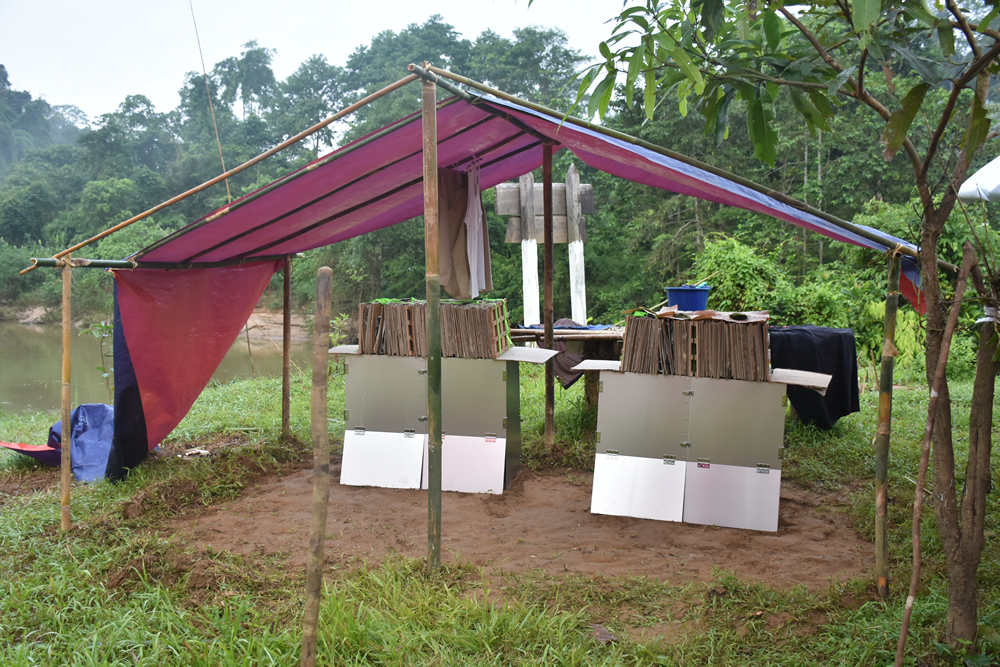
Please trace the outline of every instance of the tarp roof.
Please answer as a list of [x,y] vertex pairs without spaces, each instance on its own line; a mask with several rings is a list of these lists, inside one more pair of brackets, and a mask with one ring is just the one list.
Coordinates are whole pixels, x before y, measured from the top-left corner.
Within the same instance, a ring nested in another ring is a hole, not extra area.
[[[210,263],[268,257],[318,248],[410,219],[423,213],[421,118],[415,114],[341,148],[289,176],[195,222],[138,253],[134,259],[143,262]],[[837,240],[883,252],[900,245],[915,249],[914,245],[866,226],[869,239],[719,175],[593,129],[563,122],[562,118],[489,96],[470,100],[454,99],[445,101],[438,114],[439,166],[465,171],[477,160],[483,189],[525,174],[542,165],[542,142],[549,141],[572,152],[587,165],[620,177],[647,185],[772,216]],[[916,261],[904,256],[904,275],[919,286],[919,273]]]

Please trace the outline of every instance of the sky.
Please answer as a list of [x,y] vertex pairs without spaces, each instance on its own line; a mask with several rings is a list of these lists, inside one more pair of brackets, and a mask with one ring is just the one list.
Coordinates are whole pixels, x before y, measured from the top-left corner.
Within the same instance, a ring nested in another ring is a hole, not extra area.
[[73,104],[94,120],[116,109],[128,94],[144,94],[161,113],[176,108],[186,72],[202,70],[192,16],[192,5],[207,69],[227,57],[240,55],[242,45],[251,40],[277,52],[271,67],[281,81],[310,56],[322,53],[332,65],[344,65],[348,56],[359,46],[367,46],[375,35],[386,30],[397,32],[413,23],[422,24],[433,14],[439,14],[465,38],[474,39],[487,28],[509,38],[515,28],[527,26],[558,27],[568,35],[569,46],[589,56],[597,53],[599,43],[610,36],[611,25],[605,22],[621,10],[623,0],[537,0],[529,7],[527,0],[436,0],[430,3],[396,0],[373,2],[333,0],[285,0],[281,3],[247,0],[0,0],[0,63],[6,67],[13,90],[25,90],[53,105]]

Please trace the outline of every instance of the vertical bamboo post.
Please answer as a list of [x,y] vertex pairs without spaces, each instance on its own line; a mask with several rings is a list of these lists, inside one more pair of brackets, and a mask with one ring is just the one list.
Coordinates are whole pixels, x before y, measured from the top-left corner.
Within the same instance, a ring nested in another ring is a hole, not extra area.
[[[546,349],[553,349],[553,259],[554,255],[552,189],[552,143],[544,143],[543,148],[543,215],[544,237],[544,337]],[[551,452],[554,446],[554,361],[550,358],[545,363],[545,408],[544,443],[547,451]]]
[[327,395],[329,352],[329,328],[332,293],[332,270],[328,267],[322,267],[318,270],[313,344],[311,416],[314,474],[313,503],[308,553],[305,609],[301,658],[301,667],[314,667],[317,653],[318,622],[324,563],[324,548],[329,498],[330,470],[330,452],[328,434]]
[[875,445],[875,461],[876,465],[875,482],[876,499],[875,508],[875,541],[876,561],[875,572],[878,596],[886,600],[889,594],[888,565],[887,478],[891,425],[891,418],[894,360],[897,353],[894,342],[898,304],[901,263],[899,253],[893,252],[890,257],[881,362],[879,396],[878,423]]
[[290,356],[291,340],[290,302],[291,280],[291,256],[286,254],[283,265],[283,327],[282,358],[282,417],[281,435],[282,439],[290,438]]
[[431,574],[440,567],[441,551],[441,458],[442,436],[441,411],[441,350],[438,224],[437,133],[436,122],[436,83],[423,79],[422,86],[423,162],[427,320],[427,345],[428,449],[428,567]]
[[67,532],[71,527],[71,513],[70,502],[72,429],[71,418],[71,348],[72,344],[71,323],[71,257],[67,255],[62,264],[62,375],[61,398],[62,419],[61,440],[61,498],[60,529]]

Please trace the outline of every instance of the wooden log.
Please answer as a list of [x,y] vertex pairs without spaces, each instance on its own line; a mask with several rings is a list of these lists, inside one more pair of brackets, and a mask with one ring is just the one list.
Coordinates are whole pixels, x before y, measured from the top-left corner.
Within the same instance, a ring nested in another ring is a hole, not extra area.
[[71,414],[72,410],[71,399],[71,351],[72,343],[71,320],[71,293],[72,271],[71,262],[67,261],[63,263],[62,274],[62,344],[63,342],[61,401],[62,416],[61,441],[61,477],[60,481],[61,489],[60,530],[65,531],[71,530],[71,517],[70,494],[72,465],[71,456],[72,433]]
[[876,493],[875,514],[875,547],[876,553],[875,572],[878,595],[885,601],[889,594],[888,530],[887,507],[888,498],[887,479],[891,426],[892,395],[894,370],[896,317],[898,307],[901,264],[900,255],[893,253],[890,257],[886,305],[885,312],[880,377],[878,420],[875,447],[875,489]]
[[[545,347],[550,350],[553,346],[554,263],[553,240],[552,171],[552,145],[547,143],[543,145],[544,230],[544,309]],[[554,362],[551,358],[545,362],[545,417],[543,441],[548,452],[551,453],[554,445]]]
[[327,389],[329,354],[329,328],[332,293],[332,270],[328,267],[321,267],[318,271],[313,345],[311,415],[313,447],[313,504],[310,531],[301,663],[301,667],[312,667],[316,664],[319,610],[321,599],[324,558],[324,549],[329,499],[330,455],[328,434]]
[[439,225],[438,214],[438,179],[436,85],[425,79],[422,83],[423,162],[426,282],[427,370],[428,422],[428,569],[433,574],[439,569],[441,557],[441,486],[442,464],[441,453],[442,441],[441,406],[441,334],[440,273],[438,250]]
[[290,297],[291,291],[291,255],[286,255],[283,264],[283,330],[282,353],[282,418],[281,435],[282,439],[288,439],[290,435],[290,365],[291,331]]

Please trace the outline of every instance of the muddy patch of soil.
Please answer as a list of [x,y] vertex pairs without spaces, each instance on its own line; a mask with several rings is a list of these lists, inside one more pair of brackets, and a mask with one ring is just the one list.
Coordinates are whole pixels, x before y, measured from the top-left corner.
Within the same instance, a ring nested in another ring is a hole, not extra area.
[[[873,565],[873,548],[851,529],[835,493],[818,493],[787,484],[782,486],[779,529],[773,533],[590,514],[592,473],[534,474],[526,470],[502,496],[444,493],[442,501],[442,555],[445,560],[470,562],[494,573],[540,569],[555,574],[643,575],[676,583],[710,580],[716,567],[785,591],[798,584],[818,591],[831,582],[861,576]],[[305,567],[312,500],[312,470],[301,470],[265,478],[240,498],[170,522],[177,538],[198,548],[211,548],[245,554],[285,554],[292,568]],[[423,491],[344,486],[339,484],[339,458],[334,457],[326,540],[327,563],[348,566],[364,560],[375,563],[392,554],[424,558],[427,548],[427,495]]]
[[43,469],[14,474],[6,474],[0,478],[0,508],[4,507],[10,500],[16,497],[50,489],[58,485],[61,480],[57,469]]

